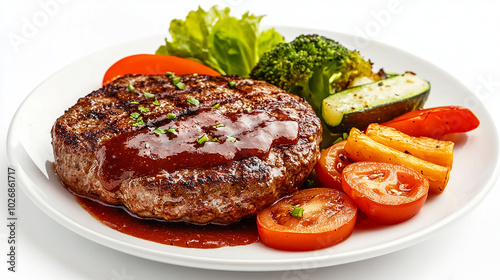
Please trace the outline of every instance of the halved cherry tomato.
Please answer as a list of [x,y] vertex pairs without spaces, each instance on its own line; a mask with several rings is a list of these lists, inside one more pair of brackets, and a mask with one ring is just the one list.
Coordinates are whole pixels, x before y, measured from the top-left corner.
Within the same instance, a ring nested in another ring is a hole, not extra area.
[[[284,197],[269,207],[259,212],[257,216],[257,225],[261,241],[265,245],[277,249],[291,251],[302,251],[313,250],[328,247],[338,243],[349,237],[352,232],[355,225],[357,214],[357,206],[355,202],[343,192],[334,189],[326,188],[313,188],[301,190],[289,196]],[[303,213],[302,217],[292,216],[294,207],[303,209]]]
[[355,162],[344,168],[342,175],[342,185],[344,190],[349,196],[355,200],[361,210],[370,218],[376,222],[383,224],[393,224],[405,221],[416,215],[420,210],[424,204],[428,196],[429,184],[427,180],[415,170],[400,165],[378,162]]
[[469,109],[458,106],[444,106],[418,110],[407,113],[392,120],[384,123],[381,125],[389,126],[412,136],[424,136],[434,138],[438,138],[444,135],[452,133],[459,133],[471,131],[479,126],[480,122],[476,116]]
[[315,167],[316,176],[321,186],[342,190],[342,176],[341,178],[342,171],[346,166],[354,162],[353,160],[346,156],[344,148],[347,141],[345,140],[333,145],[321,151],[320,158],[318,162]]
[[188,59],[174,56],[151,54],[138,54],[136,55],[132,55],[119,60],[110,67],[105,74],[103,80],[103,85],[105,85],[117,78],[125,75],[126,74],[164,74],[168,71],[173,72],[178,75],[189,74],[205,74],[215,76],[221,75],[216,71],[198,62]]

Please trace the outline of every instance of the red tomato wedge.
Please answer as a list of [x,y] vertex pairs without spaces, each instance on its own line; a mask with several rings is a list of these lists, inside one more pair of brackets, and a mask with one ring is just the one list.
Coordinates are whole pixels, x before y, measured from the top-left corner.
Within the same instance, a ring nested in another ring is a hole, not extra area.
[[429,184],[427,180],[415,170],[400,165],[378,162],[356,162],[344,168],[342,175],[342,185],[344,190],[358,205],[360,210],[364,212],[369,218],[378,223],[385,224],[395,224],[408,220],[417,214],[424,204],[428,196]]
[[353,160],[346,156],[344,148],[347,141],[345,140],[333,145],[321,151],[320,158],[318,162],[315,167],[317,179],[321,186],[326,187],[342,190],[342,176],[341,178],[342,171],[346,166],[354,162]]
[[114,63],[106,72],[103,79],[103,85],[105,85],[119,77],[129,74],[143,74],[147,75],[152,74],[164,74],[167,72],[172,72],[178,75],[191,74],[197,73],[198,74],[203,74],[215,76],[219,76],[220,74],[207,66],[192,60],[174,56],[151,54],[139,54],[126,57]]
[[[284,197],[269,207],[260,211],[257,216],[257,225],[261,241],[265,245],[272,248],[289,251],[304,251],[320,249],[334,245],[348,238],[352,232],[356,223],[357,211],[357,206],[355,202],[343,192],[335,189],[325,188],[312,188],[301,190],[289,196]],[[295,208],[303,210],[302,216],[292,215]]]
[[392,127],[402,132],[412,136],[424,136],[434,138],[438,138],[444,135],[452,133],[461,133],[470,131],[478,127],[480,122],[473,112],[466,108],[458,106],[444,106],[438,107],[418,110],[407,113],[392,120],[381,124],[381,125]]

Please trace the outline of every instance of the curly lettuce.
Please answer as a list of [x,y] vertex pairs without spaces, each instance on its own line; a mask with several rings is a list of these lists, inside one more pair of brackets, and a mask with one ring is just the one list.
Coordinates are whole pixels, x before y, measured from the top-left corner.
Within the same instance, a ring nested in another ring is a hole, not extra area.
[[262,55],[284,40],[284,37],[273,28],[264,31],[260,30],[259,26],[263,16],[256,16],[246,12],[240,19],[230,16],[230,8],[219,9],[215,6],[206,11],[200,7],[195,11],[189,13],[185,20],[176,19],[171,22],[169,30],[171,41],[167,38],[165,40],[166,44],[159,47],[155,53],[183,57],[199,62],[217,71],[223,75],[237,75],[243,77],[247,77]]

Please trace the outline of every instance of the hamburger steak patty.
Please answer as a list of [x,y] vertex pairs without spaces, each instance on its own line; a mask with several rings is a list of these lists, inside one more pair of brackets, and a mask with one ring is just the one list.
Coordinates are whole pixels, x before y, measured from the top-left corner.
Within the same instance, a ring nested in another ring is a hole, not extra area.
[[265,82],[231,76],[194,75],[180,76],[180,81],[185,87],[174,85],[173,77],[162,75],[130,75],[120,78],[80,99],[57,120],[51,129],[56,172],[64,184],[75,193],[116,205],[123,205],[131,212],[139,216],[201,224],[210,223],[228,224],[252,216],[281,197],[297,190],[311,172],[319,156],[322,129],[320,120],[304,100]]

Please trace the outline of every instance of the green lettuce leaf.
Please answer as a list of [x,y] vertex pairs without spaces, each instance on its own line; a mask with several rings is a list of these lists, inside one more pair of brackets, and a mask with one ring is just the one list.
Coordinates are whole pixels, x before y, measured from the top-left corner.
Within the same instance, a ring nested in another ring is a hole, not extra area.
[[262,54],[284,40],[283,36],[274,29],[260,31],[259,25],[263,16],[257,16],[246,13],[240,19],[230,16],[230,8],[219,9],[215,6],[206,11],[199,7],[197,11],[191,11],[185,20],[176,19],[171,22],[169,30],[171,41],[167,38],[165,40],[166,44],[159,47],[156,53],[160,54],[177,56],[187,58],[204,64],[224,75],[228,74],[248,77],[251,70],[257,63]]

